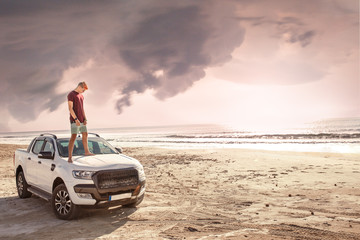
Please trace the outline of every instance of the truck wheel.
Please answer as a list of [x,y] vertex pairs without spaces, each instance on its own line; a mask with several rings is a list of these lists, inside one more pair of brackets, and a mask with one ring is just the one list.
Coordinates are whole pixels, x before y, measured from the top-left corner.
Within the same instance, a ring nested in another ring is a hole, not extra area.
[[16,179],[16,184],[19,198],[27,198],[31,197],[32,193],[27,190],[29,186],[28,185],[24,176],[23,171],[19,172]]
[[78,206],[74,204],[73,203],[70,198],[70,196],[65,185],[63,184],[59,184],[54,190],[52,196],[51,204],[54,212],[56,216],[60,219],[66,220],[70,220],[76,217],[78,212]]
[[123,205],[123,207],[129,208],[133,208],[140,204],[143,200],[145,195],[144,193],[142,196],[138,198],[136,202],[131,203]]

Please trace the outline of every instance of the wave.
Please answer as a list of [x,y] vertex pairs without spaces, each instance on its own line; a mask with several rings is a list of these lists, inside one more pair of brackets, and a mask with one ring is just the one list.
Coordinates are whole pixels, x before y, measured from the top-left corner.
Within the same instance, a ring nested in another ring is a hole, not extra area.
[[262,141],[258,141],[254,142],[248,141],[224,141],[220,142],[212,141],[197,142],[189,141],[165,141],[157,140],[149,141],[151,140],[136,141],[126,140],[124,141],[118,141],[116,142],[125,143],[143,143],[164,144],[207,144],[228,145],[232,145],[259,144],[330,144],[328,143],[337,144],[360,144],[360,141],[307,141],[297,142],[291,141],[272,142]]
[[281,139],[285,140],[288,139],[355,139],[360,138],[360,133],[319,133],[317,134],[253,134],[249,135],[235,134],[219,134],[213,135],[215,134],[207,135],[177,135],[179,134],[171,135],[167,135],[166,138],[196,139],[197,138],[201,139],[205,138],[212,139],[216,139],[220,138],[227,139],[227,138],[232,139]]

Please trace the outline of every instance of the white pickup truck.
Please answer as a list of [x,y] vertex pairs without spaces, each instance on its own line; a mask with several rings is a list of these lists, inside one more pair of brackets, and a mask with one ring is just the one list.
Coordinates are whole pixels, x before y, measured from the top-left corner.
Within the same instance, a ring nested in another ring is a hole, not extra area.
[[76,217],[80,208],[83,206],[107,207],[117,205],[121,205],[127,207],[135,207],[143,200],[145,191],[145,175],[143,167],[138,161],[121,153],[121,149],[112,146],[97,134],[88,138],[88,143],[90,151],[96,155],[92,156],[84,156],[84,149],[81,137],[76,138],[73,154],[73,163],[68,163],[68,150],[69,138],[58,138],[57,135],[45,133],[33,139],[27,149],[16,149],[14,157],[14,163],[16,178],[16,182],[19,198],[27,198],[34,194],[51,202],[51,205],[56,216],[61,219],[69,220]]

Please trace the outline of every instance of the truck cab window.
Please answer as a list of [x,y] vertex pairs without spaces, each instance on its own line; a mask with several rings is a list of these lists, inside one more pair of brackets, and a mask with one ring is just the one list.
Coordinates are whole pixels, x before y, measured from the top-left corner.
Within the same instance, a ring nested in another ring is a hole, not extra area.
[[44,143],[44,140],[37,140],[34,145],[33,149],[33,153],[35,154],[39,154],[41,150]]
[[53,144],[51,142],[47,141],[46,140],[45,146],[43,151],[47,152],[51,152],[53,155],[55,151],[54,150]]
[[31,150],[31,146],[33,146],[33,144],[36,139],[37,138],[34,138],[29,145],[27,149],[27,152],[30,152]]

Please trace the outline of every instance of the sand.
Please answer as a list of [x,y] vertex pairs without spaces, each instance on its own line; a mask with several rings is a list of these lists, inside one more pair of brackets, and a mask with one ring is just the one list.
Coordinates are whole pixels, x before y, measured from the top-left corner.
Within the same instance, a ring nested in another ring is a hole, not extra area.
[[19,199],[17,195],[12,161],[14,149],[25,146],[7,145],[0,145],[0,239],[7,239],[360,239],[360,154],[278,152],[234,149],[190,150],[182,150],[147,148],[125,148],[124,153],[141,161],[147,175],[147,192],[144,201],[136,208],[119,208],[96,210],[84,210],[78,218],[72,221],[64,221],[56,219],[48,202],[35,196],[28,199]]

